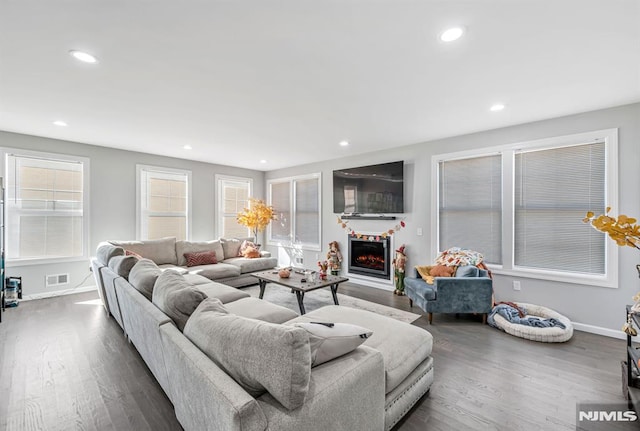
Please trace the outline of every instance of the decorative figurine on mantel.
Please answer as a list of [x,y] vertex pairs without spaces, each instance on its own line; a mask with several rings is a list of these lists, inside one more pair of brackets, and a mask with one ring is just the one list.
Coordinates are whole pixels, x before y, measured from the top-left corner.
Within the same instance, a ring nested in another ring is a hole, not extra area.
[[395,287],[394,294],[399,295],[404,295],[404,283],[406,262],[405,245],[402,245],[396,252],[395,257],[393,261],[394,271],[394,279]]
[[329,266],[332,275],[338,275],[340,271],[341,267],[341,263],[343,259],[340,251],[339,246],[337,241],[333,241],[328,244],[330,248],[327,254],[327,259]]

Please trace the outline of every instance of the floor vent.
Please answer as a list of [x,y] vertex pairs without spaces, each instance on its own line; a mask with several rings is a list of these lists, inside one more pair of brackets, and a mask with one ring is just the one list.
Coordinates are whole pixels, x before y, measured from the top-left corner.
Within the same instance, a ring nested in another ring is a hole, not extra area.
[[68,274],[63,274],[47,275],[46,278],[46,286],[48,287],[64,285],[69,283],[69,274],[67,273]]

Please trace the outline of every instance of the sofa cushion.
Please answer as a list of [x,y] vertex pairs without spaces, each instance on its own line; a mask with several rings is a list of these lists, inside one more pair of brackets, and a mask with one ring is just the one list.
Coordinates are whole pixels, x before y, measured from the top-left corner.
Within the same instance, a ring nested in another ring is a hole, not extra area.
[[224,304],[239,300],[240,299],[250,297],[248,293],[242,291],[236,288],[219,283],[211,281],[207,279],[207,283],[197,285],[198,289],[205,293],[208,298],[212,298],[219,299]]
[[455,277],[478,277],[479,273],[479,269],[475,266],[471,265],[464,265],[466,266],[461,266],[457,268],[455,275]]
[[148,300],[152,301],[154,286],[158,277],[163,272],[154,262],[149,259],[140,259],[133,267],[130,272],[128,280],[133,287],[145,296]]
[[372,335],[372,331],[356,325],[341,323],[311,322],[307,323],[303,322],[299,322],[292,325],[305,329],[309,334],[312,362],[312,366],[316,366],[329,361],[352,351],[363,343]]
[[167,270],[171,270],[178,273],[179,274],[183,275],[188,274],[188,272],[187,268],[183,267],[177,266],[174,264],[161,264],[157,266],[163,271]]
[[122,247],[126,250],[129,250],[145,258],[150,259],[159,265],[164,264],[177,264],[176,249],[175,245],[176,241],[175,237],[169,237],[154,240],[136,241],[109,241],[111,244]]
[[273,268],[278,264],[277,258],[273,257],[249,258],[239,257],[234,258],[226,259],[224,263],[233,265],[239,268],[241,273],[247,273],[266,270]]
[[152,301],[157,307],[173,320],[179,330],[183,330],[188,319],[201,302],[206,298],[206,294],[193,285],[189,283],[179,274],[173,271],[168,270],[162,272],[157,279],[153,290]]
[[211,280],[215,280],[220,279],[231,277],[236,277],[240,275],[241,271],[239,267],[225,263],[220,263],[216,264],[195,266],[187,269],[190,274],[195,274],[203,276]]
[[362,344],[380,351],[384,358],[386,382],[386,393],[390,392],[402,382],[421,363],[432,353],[433,337],[428,331],[413,325],[395,320],[391,318],[367,311],[341,306],[330,305],[310,312],[287,323],[287,325],[300,322],[313,322],[318,321],[322,322],[349,323],[373,330],[373,335]]
[[182,266],[186,266],[187,262],[184,256],[185,253],[191,253],[207,251],[214,251],[216,255],[216,260],[220,261],[224,259],[224,252],[220,240],[214,240],[212,241],[193,242],[189,241],[176,241],[175,246],[177,258],[177,265]]
[[285,307],[278,305],[257,298],[247,297],[230,303],[225,303],[225,308],[231,313],[244,317],[274,323],[284,323],[299,316],[297,313]]
[[131,270],[138,261],[139,259],[134,256],[113,256],[109,261],[109,268],[120,276],[128,279]]
[[186,266],[189,267],[212,264],[216,264],[217,260],[215,251],[207,251],[187,253],[183,255],[186,260]]
[[229,313],[219,300],[208,299],[203,301],[188,321],[183,334],[240,384],[251,395],[256,397],[267,391],[287,409],[292,410],[302,406],[308,391],[311,372],[311,359],[308,334],[301,328],[270,323],[246,318]]
[[207,278],[197,274],[192,274],[187,273],[183,274],[184,279],[191,284],[194,285],[198,286],[198,285],[211,283],[211,280]]
[[98,246],[96,250],[96,258],[99,263],[103,266],[107,266],[109,261],[112,257],[125,255],[125,251],[122,247],[118,247],[108,242],[101,242]]
[[224,253],[224,260],[231,258],[240,256],[240,248],[242,244],[245,240],[250,240],[250,238],[235,238],[229,239],[221,238],[220,241],[221,241]]

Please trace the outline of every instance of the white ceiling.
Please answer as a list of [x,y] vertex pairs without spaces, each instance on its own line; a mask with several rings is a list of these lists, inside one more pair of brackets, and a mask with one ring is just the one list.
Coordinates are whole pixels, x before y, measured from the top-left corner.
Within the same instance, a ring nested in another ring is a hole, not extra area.
[[[286,167],[640,101],[640,0],[258,0],[152,0],[0,0],[0,129],[15,132],[262,170]],[[461,40],[447,44],[438,40],[438,33],[453,25],[465,25],[467,32]],[[82,64],[67,54],[72,49],[88,51],[100,58],[97,65]],[[489,107],[498,101],[507,105],[503,112],[489,112]],[[66,120],[68,128],[53,126],[53,120]],[[352,142],[348,148],[337,146],[343,138]]]

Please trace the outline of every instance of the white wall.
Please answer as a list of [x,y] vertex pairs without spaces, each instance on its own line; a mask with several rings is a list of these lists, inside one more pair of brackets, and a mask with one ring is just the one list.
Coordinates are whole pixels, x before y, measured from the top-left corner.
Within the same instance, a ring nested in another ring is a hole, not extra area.
[[[136,239],[136,164],[142,164],[192,170],[192,240],[204,240],[216,238],[216,199],[215,174],[224,174],[253,178],[254,196],[263,199],[264,181],[264,172],[127,151],[0,131],[0,147],[24,149],[80,156],[90,158],[90,176],[89,253],[93,254],[99,242],[110,239]],[[70,273],[70,283],[56,289],[63,290],[79,287],[95,285],[88,260],[78,262],[24,266],[15,266],[7,265],[7,276],[23,276],[23,295],[36,296],[55,292],[56,288],[46,288],[44,281],[47,274]],[[5,165],[0,162],[0,177]]]
[[[315,172],[322,172],[323,217],[322,234],[323,251],[319,257],[324,257],[330,241],[338,240],[344,253],[346,245],[346,232],[337,224],[332,205],[332,173],[334,169],[401,160],[405,160],[405,220],[407,227],[396,234],[394,239],[396,248],[403,243],[407,245],[409,265],[428,264],[434,257],[430,256],[431,244],[429,236],[431,221],[431,159],[433,155],[500,145],[611,128],[619,128],[619,207],[615,211],[640,218],[640,103],[629,105],[450,138],[324,162],[267,172],[266,179],[285,177]],[[496,275],[494,285],[497,300],[509,300],[535,303],[551,307],[564,314],[579,324],[596,326],[592,330],[612,334],[617,333],[625,320],[624,305],[632,302],[632,296],[640,290],[640,281],[634,265],[640,262],[640,251],[628,247],[619,249],[619,288],[615,289]],[[350,225],[358,231],[384,232],[394,221],[351,221]],[[316,252],[305,252],[304,260],[307,266],[315,264]],[[522,290],[518,292],[512,290],[512,280],[521,280]],[[422,228],[424,236],[417,236],[417,228]]]

